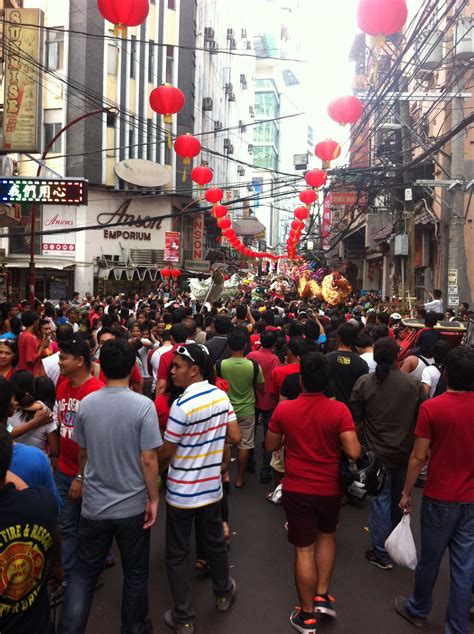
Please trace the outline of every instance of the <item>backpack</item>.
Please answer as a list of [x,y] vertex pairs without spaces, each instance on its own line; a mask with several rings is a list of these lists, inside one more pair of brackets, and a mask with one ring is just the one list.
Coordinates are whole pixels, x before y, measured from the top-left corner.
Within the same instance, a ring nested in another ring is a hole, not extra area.
[[445,373],[443,366],[438,366],[436,363],[435,365],[440,372],[440,375],[432,398],[434,398],[446,392],[447,388],[446,374]]
[[[253,388],[255,391],[256,387],[256,382],[258,377],[259,371],[259,366],[257,362],[252,359],[247,359],[247,360],[252,362],[253,366]],[[218,360],[216,364],[216,371],[217,377],[222,378],[221,368],[222,362],[222,360]]]
[[431,363],[424,357],[419,353],[418,352],[413,355],[415,356],[421,360],[425,365],[427,367],[429,367],[434,364]]

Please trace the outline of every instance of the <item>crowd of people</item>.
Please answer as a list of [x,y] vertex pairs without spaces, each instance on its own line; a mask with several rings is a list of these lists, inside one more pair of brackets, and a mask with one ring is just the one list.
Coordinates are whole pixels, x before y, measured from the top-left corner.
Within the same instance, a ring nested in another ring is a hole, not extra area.
[[190,546],[195,538],[195,569],[210,576],[217,611],[228,611],[239,589],[229,573],[229,489],[245,489],[249,472],[258,471],[260,482],[274,486],[267,500],[284,506],[289,541],[295,552],[295,581],[298,605],[290,614],[291,625],[299,632],[314,634],[321,619],[337,617],[331,583],[336,554],[336,532],[343,504],[367,504],[370,545],[365,554],[367,563],[387,572],[395,565],[384,544],[405,513],[412,513],[412,487],[422,485],[421,548],[411,596],[394,598],[397,613],[416,627],[426,626],[432,606],[432,594],[444,553],[449,549],[451,581],[444,628],[447,634],[468,633],[474,574],[474,349],[443,340],[435,324],[441,319],[466,321],[470,306],[462,304],[458,315],[444,315],[440,291],[417,314],[425,322],[409,350],[401,356],[402,317],[356,295],[346,305],[330,306],[262,282],[258,295],[243,286],[233,299],[201,304],[184,292],[163,290],[146,296],[81,297],[78,292],[57,302],[3,304],[0,326],[0,633],[7,634],[85,633],[96,590],[104,583],[104,569],[115,564],[114,548],[120,551],[123,579],[121,632],[132,634],[153,632],[148,603],[151,529],[156,522],[160,487],[166,498],[166,569],[174,604],[164,615],[165,624],[178,634],[193,633],[196,620],[188,564]]

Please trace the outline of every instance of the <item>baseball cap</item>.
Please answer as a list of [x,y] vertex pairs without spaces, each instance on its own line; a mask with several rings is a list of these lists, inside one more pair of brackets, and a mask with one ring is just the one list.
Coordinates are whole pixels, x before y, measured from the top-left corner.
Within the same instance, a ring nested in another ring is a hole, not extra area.
[[400,321],[402,318],[400,314],[398,313],[392,313],[391,315],[391,319],[396,321]]

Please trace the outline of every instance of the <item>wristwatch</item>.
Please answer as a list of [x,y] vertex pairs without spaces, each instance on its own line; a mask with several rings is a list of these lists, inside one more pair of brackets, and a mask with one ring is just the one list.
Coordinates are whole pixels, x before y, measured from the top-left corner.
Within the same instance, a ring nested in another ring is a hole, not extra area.
[[84,478],[82,474],[77,474],[74,479],[82,483]]

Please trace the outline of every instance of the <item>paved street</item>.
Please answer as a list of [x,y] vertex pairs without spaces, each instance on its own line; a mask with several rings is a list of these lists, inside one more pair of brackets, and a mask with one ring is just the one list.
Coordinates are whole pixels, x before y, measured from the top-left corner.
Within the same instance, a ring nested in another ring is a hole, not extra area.
[[[288,619],[291,608],[296,604],[292,567],[292,550],[286,539],[284,510],[265,501],[264,494],[269,488],[260,484],[256,475],[249,475],[247,487],[241,491],[232,490],[230,498],[231,522],[233,533],[230,555],[232,574],[238,583],[238,594],[229,614],[219,614],[215,609],[209,579],[196,577],[193,588],[197,615],[196,631],[202,634],[282,634],[293,631]],[[364,553],[368,544],[366,507],[347,507],[343,509],[338,536],[338,554],[331,592],[335,595],[338,614],[336,621],[323,621],[318,632],[362,634],[402,634],[416,631],[413,627],[398,616],[393,609],[393,600],[396,594],[407,594],[412,587],[413,573],[407,569],[397,568],[391,571],[381,571],[365,562]],[[171,606],[164,561],[164,499],[157,524],[153,530],[151,563],[150,596],[150,612],[155,632],[170,632],[163,621],[163,612]],[[120,621],[121,571],[118,563],[115,568],[106,572],[106,585],[96,594],[87,634],[114,634],[119,631]],[[426,633],[438,633],[443,631],[443,617],[447,602],[449,583],[448,561],[445,557],[434,596],[434,607]],[[414,533],[418,544],[418,515],[415,514]],[[415,507],[419,508],[420,491],[415,490]]]

